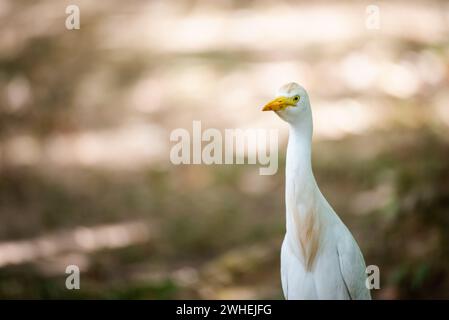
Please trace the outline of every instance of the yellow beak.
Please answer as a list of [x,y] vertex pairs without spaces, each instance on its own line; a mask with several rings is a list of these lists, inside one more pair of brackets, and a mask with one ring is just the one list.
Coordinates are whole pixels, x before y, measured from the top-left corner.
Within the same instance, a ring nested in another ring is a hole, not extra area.
[[271,101],[267,104],[266,104],[262,110],[263,111],[277,111],[282,110],[289,106],[295,106],[297,102],[296,100],[295,102],[293,97],[285,97],[281,96]]

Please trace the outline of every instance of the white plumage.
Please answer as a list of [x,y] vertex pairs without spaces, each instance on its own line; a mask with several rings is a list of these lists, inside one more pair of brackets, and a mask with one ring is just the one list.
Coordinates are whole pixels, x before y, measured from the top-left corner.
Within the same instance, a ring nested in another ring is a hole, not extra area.
[[365,284],[366,275],[365,270],[365,264],[362,253],[352,235],[321,193],[314,177],[311,164],[311,146],[313,126],[311,109],[308,95],[304,88],[295,83],[289,83],[279,89],[276,98],[264,107],[264,111],[273,110],[290,125],[290,133],[287,151],[286,170],[286,232],[281,251],[281,278],[284,295],[286,299],[371,299],[370,293]]

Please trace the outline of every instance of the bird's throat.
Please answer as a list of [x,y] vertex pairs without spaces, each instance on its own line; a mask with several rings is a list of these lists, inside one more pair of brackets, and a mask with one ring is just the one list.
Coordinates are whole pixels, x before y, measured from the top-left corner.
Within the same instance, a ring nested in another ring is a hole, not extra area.
[[320,219],[318,209],[318,198],[319,191],[313,174],[311,162],[311,153],[312,135],[311,128],[298,127],[292,126],[290,129],[290,133],[287,151],[286,168],[286,214],[287,234],[286,236],[293,251],[304,264],[305,270],[311,270],[313,266],[319,248],[321,227]]
[[316,184],[312,169],[311,157],[312,151],[312,134],[311,129],[295,126],[291,126],[290,129],[289,140],[287,149],[286,166],[286,183],[294,183],[298,189],[304,189],[304,191],[309,191],[314,188]]

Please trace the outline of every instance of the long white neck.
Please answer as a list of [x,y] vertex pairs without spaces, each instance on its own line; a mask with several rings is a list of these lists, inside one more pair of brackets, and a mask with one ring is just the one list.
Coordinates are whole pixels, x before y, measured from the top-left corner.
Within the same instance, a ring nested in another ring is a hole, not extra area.
[[[309,258],[313,261],[311,244],[307,243],[306,234],[312,230],[319,230],[319,221],[317,209],[317,201],[320,201],[320,192],[313,174],[311,160],[312,148],[312,136],[313,128],[311,111],[307,110],[305,114],[297,122],[290,124],[290,132],[287,150],[286,167],[286,224],[287,238],[290,243],[292,248],[299,257],[303,257],[307,265]],[[319,235],[315,238],[318,239]]]
[[[313,128],[311,112],[306,110],[307,113],[297,123],[290,124],[289,143],[288,141],[286,164],[286,193],[288,197],[289,192],[294,192],[295,199],[301,203],[306,205],[313,200],[312,195],[318,191],[318,188],[313,174],[311,161],[312,149],[312,138]],[[294,186],[294,190],[289,189]]]

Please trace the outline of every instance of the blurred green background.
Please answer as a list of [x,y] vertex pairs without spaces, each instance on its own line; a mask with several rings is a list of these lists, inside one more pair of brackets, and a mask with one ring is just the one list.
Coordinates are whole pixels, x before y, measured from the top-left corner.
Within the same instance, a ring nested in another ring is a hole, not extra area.
[[[285,82],[296,81],[308,88],[314,114],[314,172],[324,194],[353,233],[365,256],[366,263],[380,266],[382,289],[373,291],[374,299],[449,298],[449,3],[445,1],[314,1],[167,1],[34,1],[0,0],[0,298],[132,298],[145,299],[182,298],[207,299],[282,298],[279,271],[279,253],[284,231],[284,157],[288,133],[286,124],[272,114],[260,112],[261,107]],[[256,165],[172,165],[169,160],[171,130],[181,127],[191,130],[193,120],[201,120],[204,128],[279,128],[281,142],[279,172],[273,176],[260,176]],[[73,263],[81,268],[81,290],[65,289],[65,267]],[[81,30],[66,30],[66,5],[77,4],[81,12]],[[380,30],[366,28],[366,6],[373,4],[380,6]]]

